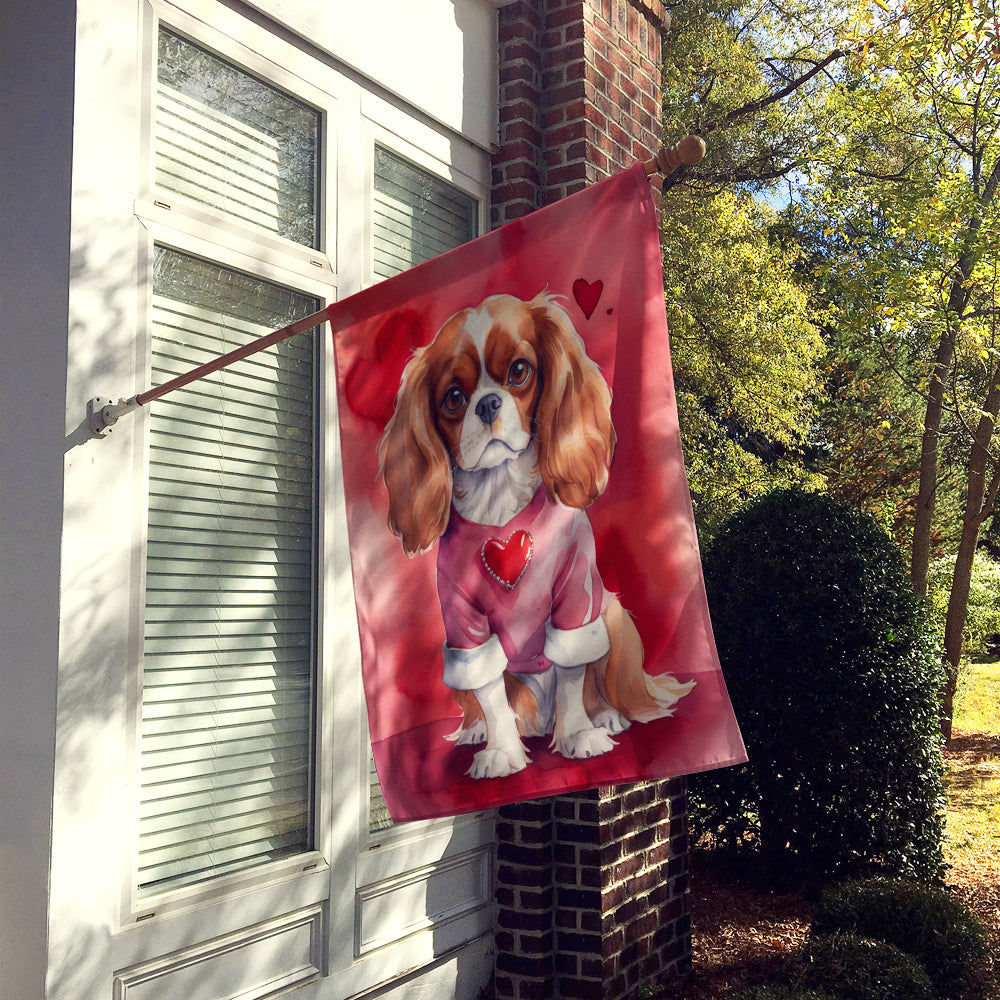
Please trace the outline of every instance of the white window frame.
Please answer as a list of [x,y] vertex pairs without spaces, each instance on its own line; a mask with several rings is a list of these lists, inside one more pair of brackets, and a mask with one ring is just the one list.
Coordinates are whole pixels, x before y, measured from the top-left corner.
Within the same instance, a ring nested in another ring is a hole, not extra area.
[[[184,0],[183,9],[165,0],[146,0],[141,41],[143,93],[141,182],[133,211],[143,227],[138,256],[140,342],[135,355],[136,385],[148,386],[153,243],[204,258],[316,296],[322,305],[373,284],[371,227],[375,142],[477,199],[480,233],[488,226],[489,155],[395,100],[367,90],[355,76],[317,59],[227,7],[208,0]],[[133,556],[126,739],[132,764],[125,780],[130,823],[126,830],[118,929],[112,943],[113,960],[124,981],[171,952],[294,912],[315,911],[324,942],[317,963],[324,980],[323,998],[344,997],[392,980],[492,930],[491,881],[494,812],[408,824],[368,835],[368,743],[337,431],[332,342],[326,325],[319,335],[319,544],[316,756],[314,802],[315,851],[139,900],[134,867],[138,806],[138,728],[140,719],[149,425],[143,411],[136,412]],[[321,110],[320,249],[307,248],[226,219],[181,195],[158,193],[153,183],[151,114],[159,20],[164,25]],[[394,928],[373,927],[382,906],[413,902],[433,879],[453,877],[466,894],[458,903],[428,914],[417,909]]]

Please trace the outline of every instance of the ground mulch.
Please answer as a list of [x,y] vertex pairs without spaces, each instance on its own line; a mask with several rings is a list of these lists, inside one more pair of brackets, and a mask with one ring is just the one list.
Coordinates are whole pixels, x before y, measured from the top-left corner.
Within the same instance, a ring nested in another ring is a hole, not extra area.
[[[716,851],[694,849],[689,856],[691,875],[690,909],[692,924],[693,968],[690,974],[663,990],[662,1000],[723,1000],[743,988],[775,981],[787,958],[807,940],[815,892],[807,888],[791,891],[774,891],[752,885],[736,876]],[[991,953],[970,984],[969,1000],[1000,1000],[1000,857],[985,854],[970,856],[953,865],[946,878],[947,884],[981,920],[990,934]],[[1000,759],[1000,738],[973,734],[956,733],[945,753],[949,767],[958,770],[978,757]]]

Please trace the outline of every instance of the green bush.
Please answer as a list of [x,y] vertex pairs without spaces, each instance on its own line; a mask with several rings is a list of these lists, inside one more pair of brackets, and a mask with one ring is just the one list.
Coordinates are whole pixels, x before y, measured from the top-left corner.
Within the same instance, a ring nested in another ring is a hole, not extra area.
[[695,834],[711,833],[718,845],[749,851],[756,867],[810,877],[886,874],[933,880],[944,871],[942,764],[936,695],[943,678],[938,651],[922,604],[915,596],[891,539],[868,517],[832,497],[781,489],[741,511],[723,527],[706,554],[704,569],[716,638],[729,691],[748,751],[748,764],[691,778],[692,819]]
[[785,985],[770,985],[754,987],[741,991],[733,996],[730,1000],[838,1000],[840,999],[820,989],[807,989]]
[[874,879],[827,888],[816,907],[812,931],[814,935],[848,932],[890,943],[922,962],[941,997],[960,997],[973,968],[987,953],[986,936],[982,925],[966,906],[942,888],[923,886],[902,879]]
[[800,955],[793,975],[802,987],[824,989],[841,1000],[933,1000],[934,994],[928,974],[918,960],[890,944],[848,934],[837,934],[811,938]]

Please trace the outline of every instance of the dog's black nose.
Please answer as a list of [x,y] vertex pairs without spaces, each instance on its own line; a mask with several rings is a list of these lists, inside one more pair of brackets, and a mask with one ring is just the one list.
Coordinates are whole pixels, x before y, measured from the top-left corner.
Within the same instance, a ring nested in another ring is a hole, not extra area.
[[475,412],[481,421],[488,426],[492,424],[501,408],[502,402],[500,396],[495,393],[490,393],[480,399],[475,408]]

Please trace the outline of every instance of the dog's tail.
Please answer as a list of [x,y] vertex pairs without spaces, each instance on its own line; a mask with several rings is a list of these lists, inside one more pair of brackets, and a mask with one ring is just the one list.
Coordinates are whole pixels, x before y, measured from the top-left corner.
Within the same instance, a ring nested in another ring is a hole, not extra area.
[[611,648],[603,666],[598,663],[594,678],[600,693],[611,706],[629,719],[641,722],[672,715],[674,705],[696,685],[694,681],[682,682],[667,674],[653,676],[646,674],[643,668],[644,655],[641,639],[631,618],[616,598],[612,598],[604,617],[610,640]]

